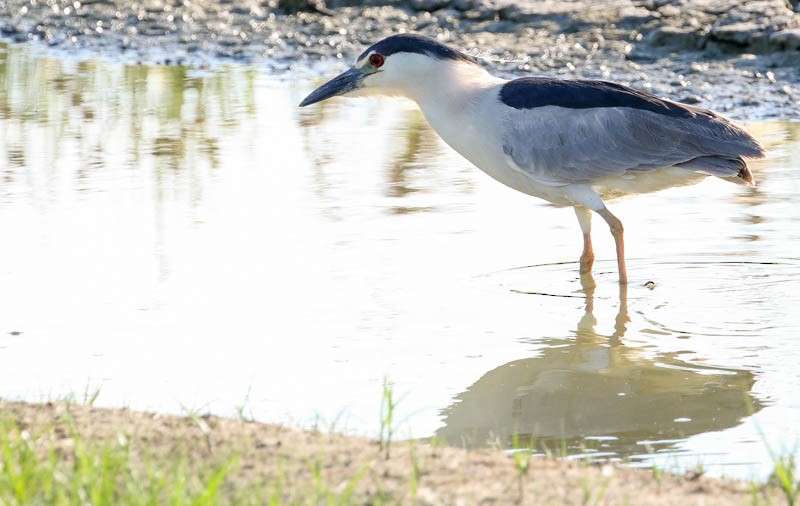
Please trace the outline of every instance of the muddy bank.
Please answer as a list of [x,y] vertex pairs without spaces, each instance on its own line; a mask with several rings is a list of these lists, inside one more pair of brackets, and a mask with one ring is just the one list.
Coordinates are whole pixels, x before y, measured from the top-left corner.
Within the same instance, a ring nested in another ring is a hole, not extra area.
[[560,504],[721,505],[765,502],[778,505],[781,500],[776,490],[729,480],[710,479],[694,472],[681,477],[619,467],[612,464],[592,465],[548,459],[533,459],[528,472],[521,475],[513,458],[495,450],[467,451],[455,448],[406,443],[394,444],[388,459],[376,441],[293,429],[280,426],[211,417],[178,417],[136,412],[123,409],[101,409],[60,403],[30,404],[0,401],[0,417],[5,421],[12,420],[32,446],[42,453],[53,447],[60,458],[69,460],[77,440],[105,444],[125,444],[135,465],[166,466],[175,455],[187,455],[190,469],[235,458],[235,464],[223,485],[227,497],[240,496],[241,490],[279,490],[283,501],[305,503],[304,496],[312,499],[322,485],[327,490],[344,492],[347,487],[354,488],[350,504],[372,504],[376,501],[394,504]]
[[401,0],[349,6],[344,1],[293,13],[279,6],[276,0],[147,0],[131,2],[116,0],[0,0],[0,36],[15,42],[32,41],[70,53],[82,50],[135,62],[202,65],[229,62],[255,63],[277,72],[337,65],[342,66],[361,51],[364,45],[396,31],[411,31],[439,37],[443,41],[482,56],[495,71],[509,76],[532,73],[614,79],[678,100],[714,107],[740,118],[799,117],[800,15],[793,12],[783,0],[769,0],[712,2],[705,0],[567,0],[516,3],[490,0]]
[[[0,34],[16,42],[38,40],[52,46],[125,50],[174,63],[201,51],[211,56],[250,61],[260,57],[295,59],[300,53],[310,58],[353,52],[357,46],[398,31],[412,31],[439,35],[463,47],[473,47],[494,57],[513,58],[544,48],[576,58],[584,52],[611,46],[636,59],[652,57],[654,49],[702,50],[715,55],[746,52],[769,52],[800,49],[800,19],[783,0],[769,0],[713,2],[701,0],[562,0],[515,2],[499,0],[415,0],[350,2],[360,6],[334,1],[330,8],[310,8],[295,12],[279,6],[306,5],[302,1],[250,0],[149,0],[130,2],[120,0],[3,0],[0,4]],[[497,33],[499,45],[475,39]],[[568,38],[571,46],[559,45]],[[503,40],[502,33],[513,37]]]

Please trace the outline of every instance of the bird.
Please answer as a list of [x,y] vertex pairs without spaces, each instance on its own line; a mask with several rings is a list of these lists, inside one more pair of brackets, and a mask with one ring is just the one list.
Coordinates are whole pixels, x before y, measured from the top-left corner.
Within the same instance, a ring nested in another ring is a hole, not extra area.
[[673,101],[617,83],[599,80],[529,76],[508,80],[491,74],[477,58],[424,35],[407,33],[388,36],[364,50],[349,69],[315,89],[298,106],[305,107],[335,96],[366,96],[375,94],[405,97],[415,102],[434,131],[453,149],[491,177],[513,189],[563,207],[573,207],[583,235],[583,249],[578,263],[580,275],[591,275],[595,256],[591,240],[591,218],[594,212],[606,222],[614,239],[620,285],[628,285],[622,222],[608,208],[605,201],[691,183],[710,175],[752,187],[755,183],[747,161],[765,157],[764,147],[741,126],[709,109]]

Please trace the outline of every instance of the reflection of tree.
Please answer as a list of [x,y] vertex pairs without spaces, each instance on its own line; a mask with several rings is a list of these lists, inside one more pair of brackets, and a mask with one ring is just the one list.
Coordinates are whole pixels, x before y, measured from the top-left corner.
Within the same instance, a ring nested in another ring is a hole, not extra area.
[[426,124],[420,116],[409,111],[409,116],[406,127],[404,129],[405,145],[405,149],[399,153],[389,167],[387,193],[391,197],[402,197],[416,190],[408,185],[407,176],[407,172],[414,168],[414,163],[418,156],[420,149],[421,140],[424,128]]
[[234,133],[242,120],[255,115],[255,69],[237,68],[194,77],[186,67],[167,66],[114,65],[92,61],[74,61],[31,57],[26,48],[0,45],[0,75],[0,162],[4,192],[54,192],[56,188],[71,187],[78,190],[107,189],[109,180],[124,184],[125,179],[104,174],[112,170],[135,169],[140,173],[151,175],[149,183],[154,205],[155,253],[163,277],[169,271],[162,250],[164,238],[164,202],[167,195],[184,194],[195,209],[204,196],[202,171],[219,167],[219,140]]
[[[415,186],[413,181],[414,171],[421,169],[421,160],[431,160],[435,158],[436,145],[434,141],[437,137],[418,110],[408,110],[406,119],[399,127],[404,138],[404,146],[401,150],[388,165],[388,179],[385,192],[388,197],[402,198],[421,190],[422,186]],[[392,207],[392,212],[396,214],[404,214],[429,209],[425,207],[417,207],[406,205]]]
[[[319,143],[315,134],[319,131],[318,127],[328,119],[331,111],[335,112],[338,104],[332,101],[324,101],[311,108],[307,108],[300,112],[299,124],[305,150],[312,162],[314,184],[313,188],[316,197],[324,199],[330,186],[325,169],[333,160],[333,154],[326,149],[318,149]],[[326,147],[323,142],[323,148]]]
[[[749,161],[749,165],[756,181],[756,186],[743,191],[733,193],[731,199],[739,205],[742,213],[734,218],[737,222],[747,225],[760,225],[765,219],[759,212],[759,206],[769,202],[769,195],[763,190],[764,184],[769,178],[769,168],[776,166],[776,161],[772,157],[769,152],[766,159]],[[800,141],[800,126],[792,122],[764,122],[750,125],[748,129],[756,138],[760,139],[768,151],[777,144],[789,141]],[[761,235],[754,233],[747,233],[751,228],[743,228],[739,238],[749,242],[761,240]]]
[[[91,179],[105,168],[105,161],[111,155],[124,154],[126,166],[139,167],[145,158],[153,162],[156,186],[171,182],[164,170],[181,172],[205,165],[213,168],[219,165],[217,156],[220,133],[236,129],[241,118],[255,115],[254,69],[239,69],[193,77],[185,67],[113,65],[90,61],[74,62],[31,57],[25,48],[0,46],[0,81],[0,146],[7,160],[4,176],[7,182],[17,179],[14,168],[31,169],[26,157],[34,150],[46,167],[57,167],[59,158],[69,154],[82,163],[72,176],[79,186],[90,185]],[[70,177],[64,173],[52,177]],[[188,178],[190,185],[198,178]],[[203,193],[192,188],[192,194]]]
[[[601,445],[603,451],[625,456],[643,452],[640,441],[665,441],[736,426],[749,412],[748,401],[756,412],[762,407],[749,393],[754,382],[754,376],[748,371],[703,366],[683,361],[678,353],[645,354],[644,350],[621,343],[628,320],[626,292],[622,288],[614,333],[608,336],[597,333],[595,329],[593,282],[589,279],[584,285],[586,305],[571,338],[544,340],[547,347],[540,356],[513,361],[488,372],[458,397],[455,403],[445,410],[444,426],[436,434],[451,443],[478,446],[495,443],[510,447],[513,434],[538,445],[540,449],[555,449],[565,443],[570,451],[574,452]],[[601,443],[586,438],[601,438]]]
[[[430,185],[429,163],[436,158],[439,149],[438,138],[418,110],[408,109],[399,117],[399,121],[393,122],[388,126],[379,122],[381,102],[367,104],[367,115],[375,124],[365,128],[375,131],[385,131],[392,151],[386,168],[386,180],[382,190],[387,197],[401,199],[422,191]],[[305,108],[298,112],[298,119],[305,153],[309,157],[313,170],[313,190],[316,197],[323,200],[336,201],[337,184],[331,167],[341,155],[339,138],[345,134],[338,122],[347,121],[348,109],[339,101],[324,101],[312,108]],[[405,201],[398,201],[398,205],[391,207],[391,212],[400,214],[431,209],[423,206],[414,206]],[[364,146],[365,153],[377,155],[383,154],[368,146]],[[352,148],[357,150],[363,147],[354,144]],[[334,207],[325,208],[329,214]]]

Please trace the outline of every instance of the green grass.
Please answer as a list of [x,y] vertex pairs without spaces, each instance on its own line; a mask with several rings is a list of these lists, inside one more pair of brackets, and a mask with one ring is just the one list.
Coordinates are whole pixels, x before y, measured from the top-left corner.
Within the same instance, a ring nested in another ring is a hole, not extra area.
[[776,484],[783,493],[788,506],[795,506],[800,501],[800,475],[798,475],[797,461],[793,452],[782,455],[777,455],[773,454],[772,459],[775,467],[770,478],[770,482]]
[[582,485],[583,492],[582,503],[584,505],[602,504],[604,498],[612,479],[610,474],[602,478],[598,486],[592,479],[589,472],[590,465],[588,461],[584,461],[584,473]]
[[525,480],[530,471],[530,467],[533,451],[536,445],[534,439],[530,440],[528,445],[524,449],[520,444],[519,434],[515,431],[512,435],[512,443],[514,464],[517,472],[517,482],[519,499],[520,503],[524,501],[524,486]]
[[[354,498],[356,488],[368,470],[366,465],[356,469],[345,483],[334,484],[325,479],[326,455],[321,455],[307,462],[310,479],[303,487],[288,486],[284,468],[276,476],[254,483],[236,481],[237,455],[217,456],[209,463],[191,461],[186,455],[152,453],[142,442],[136,447],[122,435],[112,440],[95,441],[81,432],[68,414],[33,433],[0,411],[0,506],[45,505],[49,506],[162,505],[176,506],[245,505],[339,505],[362,504]],[[384,379],[381,408],[381,449],[387,459],[396,429],[396,408],[399,401],[395,398],[392,384]],[[182,407],[185,416],[192,421],[201,435],[208,453],[212,454],[212,433],[199,408]],[[415,452],[412,452],[412,475],[408,486],[414,499],[421,474]],[[87,389],[82,398],[84,405],[93,405],[100,391]],[[378,490],[372,500],[372,504],[397,503]],[[240,421],[248,420],[244,414],[249,397],[249,391],[238,413]],[[68,413],[70,404],[82,402],[73,396],[66,400]],[[329,428],[335,430],[338,417]]]
[[393,383],[389,382],[388,378],[384,378],[380,408],[380,424],[379,441],[381,450],[385,452],[385,458],[389,460],[392,439],[395,431],[395,413],[399,400],[395,400]]
[[[774,468],[769,479],[769,483],[776,486],[784,496],[787,506],[794,506],[800,503],[800,471],[798,468],[798,452],[796,447],[789,451],[784,448],[782,452],[776,452],[770,444],[766,435],[757,420],[754,420],[754,425],[764,444],[773,463]],[[750,397],[745,395],[745,401],[748,411],[752,417],[755,413]],[[754,494],[754,505],[757,501],[757,497]]]
[[140,505],[201,506],[221,503],[220,487],[236,462],[235,456],[190,474],[187,459],[177,455],[165,464],[151,459],[144,465],[135,465],[132,458],[132,449],[122,436],[113,442],[95,442],[80,436],[73,428],[69,438],[61,441],[69,443],[57,447],[48,431],[34,435],[20,428],[16,422],[4,420],[0,423],[0,505],[40,505],[65,506],[90,504],[94,506],[113,505]]
[[260,483],[237,483],[227,481],[235,476],[238,465],[237,455],[216,459],[216,463],[191,466],[186,455],[141,455],[142,448],[132,448],[126,438],[120,437],[113,441],[95,442],[72,429],[67,440],[61,438],[61,445],[57,446],[50,428],[34,436],[13,421],[6,419],[0,421],[0,506],[44,505],[49,506],[163,506],[262,505],[313,505],[344,506],[358,503],[353,496],[357,486],[367,471],[367,466],[359,468],[343,486],[335,487],[325,480],[325,456],[307,462],[313,480],[298,490],[287,491],[283,472],[273,479]]
[[[310,458],[292,463],[290,453],[277,456],[277,468],[268,476],[261,474],[245,476],[247,454],[243,452],[241,468],[235,450],[219,451],[217,438],[198,409],[183,409],[200,437],[192,436],[194,447],[178,444],[179,451],[149,448],[145,439],[129,439],[121,434],[109,439],[95,440],[77,426],[67,402],[66,410],[46,424],[32,428],[7,416],[0,409],[0,506],[45,505],[63,506],[148,505],[190,506],[221,505],[284,505],[417,504],[423,476],[438,464],[437,446],[442,442],[434,437],[430,442],[433,452],[421,450],[413,439],[408,445],[410,465],[402,483],[392,491],[386,488],[385,475],[376,475],[369,460],[349,468],[345,475],[331,472],[337,456],[321,451]],[[780,493],[788,506],[800,505],[800,475],[794,453],[780,455],[773,452],[764,439],[775,464],[769,484],[751,483],[750,504],[768,503]],[[531,437],[524,440],[515,432],[512,436],[510,456],[514,467],[518,502],[523,503],[533,501],[530,477],[537,446],[547,449],[543,442]],[[397,428],[397,399],[393,385],[385,379],[382,386],[380,424],[380,450],[376,446],[374,458],[380,461],[387,459]],[[582,491],[582,503],[587,505],[604,503],[612,475],[596,476],[587,460],[584,464],[583,480],[571,485]],[[651,470],[657,489],[666,475],[665,470],[654,464]],[[209,459],[190,460],[188,452],[200,446]],[[97,397],[97,392],[87,390],[84,398],[90,406]],[[560,456],[567,455],[567,440],[561,437]],[[243,439],[241,445],[232,445],[242,451],[249,443]],[[699,462],[695,473],[702,475],[705,469]],[[329,428],[335,429],[339,416]]]

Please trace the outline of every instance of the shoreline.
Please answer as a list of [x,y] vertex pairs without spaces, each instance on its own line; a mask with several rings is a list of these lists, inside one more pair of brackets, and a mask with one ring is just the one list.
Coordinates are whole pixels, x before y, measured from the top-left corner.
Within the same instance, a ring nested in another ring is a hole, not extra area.
[[40,456],[54,451],[66,474],[82,454],[94,448],[123,449],[132,475],[149,465],[156,470],[169,469],[177,455],[186,461],[187,484],[214,469],[227,469],[216,503],[258,503],[268,497],[281,503],[295,503],[322,497],[345,499],[344,504],[372,504],[378,501],[394,504],[559,504],[720,505],[754,503],[781,504],[781,492],[773,486],[703,476],[700,470],[677,476],[662,471],[627,468],[614,463],[591,464],[587,462],[520,456],[490,449],[468,450],[416,441],[391,443],[388,458],[378,442],[364,438],[302,430],[276,425],[201,415],[173,416],[60,402],[41,404],[0,401],[0,421],[13,429],[4,433],[12,448],[21,441]]
[[532,74],[614,80],[675,100],[712,108],[737,119],[800,118],[800,77],[795,70],[800,64],[800,14],[793,13],[782,0],[755,0],[742,7],[732,3],[719,7],[697,0],[682,0],[676,4],[657,0],[575,0],[517,3],[484,0],[410,0],[349,6],[333,6],[320,12],[286,13],[270,1],[146,0],[129,4],[119,0],[98,0],[48,3],[37,0],[0,0],[0,38],[17,43],[31,42],[64,54],[95,55],[135,64],[158,64],[209,67],[231,63],[254,65],[274,73],[347,65],[366,45],[397,31],[415,32],[434,37],[481,58],[493,72],[508,78]]

